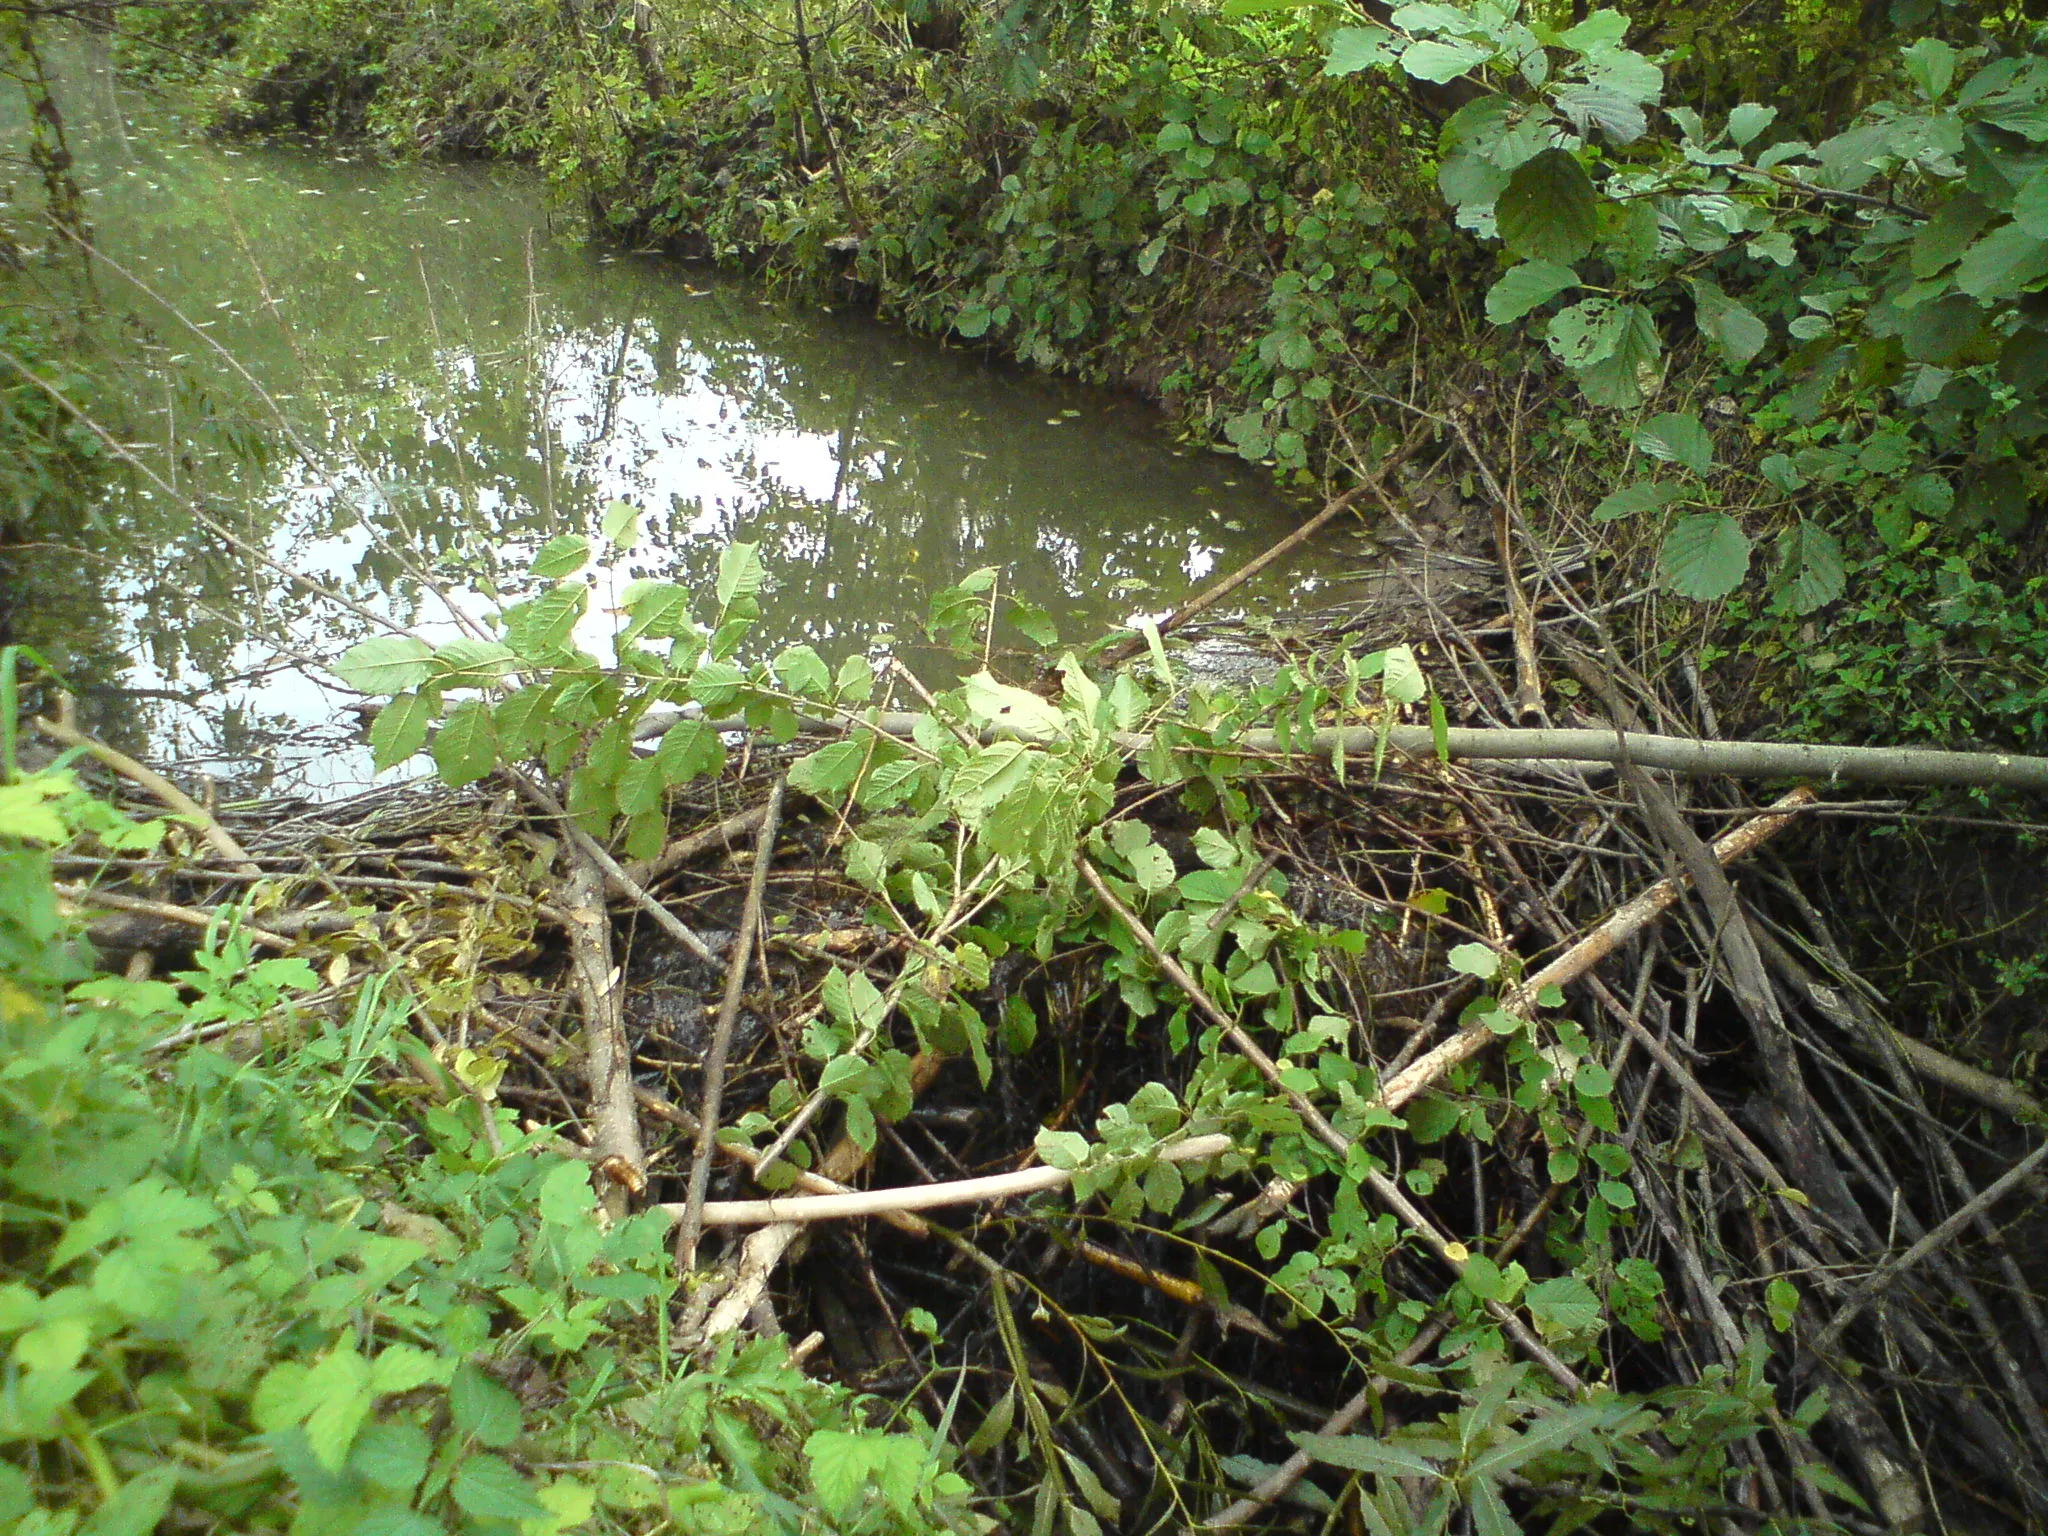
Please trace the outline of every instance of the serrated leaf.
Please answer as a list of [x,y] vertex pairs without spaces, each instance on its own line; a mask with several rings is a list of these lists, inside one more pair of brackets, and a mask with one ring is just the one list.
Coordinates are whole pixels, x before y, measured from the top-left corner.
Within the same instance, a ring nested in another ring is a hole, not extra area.
[[1679,519],[1667,534],[1659,555],[1659,567],[1670,589],[1682,596],[1704,601],[1721,598],[1738,588],[1747,574],[1752,542],[1732,516],[1719,512],[1688,515]]
[[629,503],[617,498],[607,503],[601,521],[601,536],[611,545],[620,550],[628,549],[638,542],[640,511]]
[[1666,482],[1648,481],[1633,484],[1611,493],[1595,506],[1591,515],[1595,521],[1605,522],[1647,511],[1657,510],[1684,496],[1685,492],[1681,487]]
[[309,1370],[302,1387],[311,1405],[302,1426],[314,1458],[329,1472],[338,1472],[345,1463],[354,1440],[373,1403],[370,1365],[351,1345],[335,1349]]
[[1599,1298],[1583,1280],[1574,1275],[1563,1275],[1530,1286],[1525,1293],[1524,1300],[1540,1331],[1548,1338],[1589,1331],[1598,1327],[1602,1318]]
[[1569,265],[1590,252],[1598,227],[1597,196],[1589,177],[1576,157],[1560,148],[1545,149],[1515,169],[1494,207],[1501,239],[1511,251],[1527,259]]
[[1328,38],[1326,59],[1322,74],[1333,77],[1345,76],[1375,67],[1386,60],[1388,43],[1391,35],[1384,29],[1376,26],[1349,26],[1335,29]]
[[565,534],[549,540],[534,556],[530,569],[533,576],[550,580],[565,578],[580,570],[589,560],[591,546],[587,538],[578,534]]
[[971,818],[979,818],[1030,778],[1032,760],[1042,756],[1016,741],[999,741],[979,750],[974,756],[954,770],[947,782],[947,794],[960,813]]
[[432,753],[440,778],[451,787],[459,788],[482,779],[492,771],[497,762],[497,746],[491,710],[482,701],[470,700],[459,705],[447,716],[434,740]]
[[1400,55],[1401,66],[1410,76],[1439,84],[1447,83],[1492,58],[1492,50],[1464,41],[1427,40],[1410,44]]
[[720,557],[715,585],[715,595],[721,609],[730,608],[736,599],[752,597],[758,594],[765,582],[766,572],[760,557],[758,544],[736,542],[727,546]]
[[662,782],[666,787],[675,788],[707,775],[715,775],[723,769],[726,755],[724,744],[718,732],[702,720],[684,720],[665,732],[653,758],[659,764]]
[[1612,355],[1621,341],[1628,322],[1628,308],[1611,299],[1600,297],[1581,301],[1552,317],[1546,330],[1547,343],[1552,353],[1565,365],[1576,370],[1591,367]]
[[464,637],[438,647],[433,654],[434,669],[446,675],[440,680],[446,686],[476,686],[498,680],[511,671],[517,660],[509,646],[497,641]]
[[1350,1470],[1397,1477],[1420,1477],[1434,1479],[1438,1472],[1437,1466],[1417,1452],[1405,1446],[1362,1435],[1341,1436],[1295,1433],[1288,1437],[1316,1461]]
[[439,713],[438,700],[409,691],[395,695],[373,721],[369,735],[375,769],[381,772],[402,763],[416,754],[425,743],[430,726]]
[[1644,305],[1629,303],[1616,306],[1615,318],[1616,326],[1609,353],[1593,364],[1578,369],[1578,382],[1587,400],[1594,405],[1620,410],[1633,409],[1657,380],[1657,366],[1663,350],[1653,317]]
[[1710,281],[1696,278],[1691,284],[1695,301],[1695,319],[1701,333],[1714,343],[1727,358],[1739,367],[1753,360],[1770,338],[1768,327],[1750,310]]
[[[480,1444],[495,1448],[510,1444],[521,1432],[523,1417],[518,1398],[476,1365],[466,1362],[456,1370],[449,1389],[449,1409],[453,1426],[458,1433],[474,1438]],[[589,1174],[585,1169],[569,1163],[566,1175],[575,1180],[583,1203],[579,1214],[586,1214],[589,1203]]]
[[415,688],[429,677],[433,648],[414,636],[382,636],[361,643],[351,648],[334,667],[335,672],[348,686],[366,694],[391,694]]
[[1779,600],[1790,613],[1801,616],[1814,612],[1841,597],[1846,587],[1846,571],[1841,545],[1830,531],[1804,518],[1781,535],[1776,580]]
[[1485,303],[1488,321],[1495,324],[1511,323],[1578,284],[1578,275],[1572,268],[1551,262],[1529,261],[1514,266],[1496,282],[1488,292]]
[[775,658],[770,669],[789,692],[806,698],[823,699],[831,692],[831,675],[825,663],[813,647],[806,644],[799,644],[787,648]]
[[1597,127],[1615,144],[1630,144],[1643,137],[1648,128],[1647,115],[1639,102],[1606,84],[1564,84],[1553,91],[1553,101],[1583,136],[1590,127]]
[[465,1459],[456,1470],[450,1488],[455,1503],[467,1513],[481,1520],[511,1520],[546,1519],[551,1513],[534,1495],[531,1484],[506,1461],[496,1455],[474,1454]]
[[796,761],[787,772],[790,787],[829,803],[839,800],[853,787],[867,754],[866,744],[858,741],[844,741],[829,745]]
[[1635,440],[1639,449],[1652,458],[1675,463],[1702,475],[1713,469],[1714,455],[1712,438],[1699,417],[1691,413],[1664,413],[1650,419],[1638,430]]
[[359,1434],[350,1454],[348,1466],[351,1470],[382,1489],[399,1494],[410,1494],[424,1476],[431,1453],[431,1442],[419,1426],[409,1423],[390,1422],[368,1424]]

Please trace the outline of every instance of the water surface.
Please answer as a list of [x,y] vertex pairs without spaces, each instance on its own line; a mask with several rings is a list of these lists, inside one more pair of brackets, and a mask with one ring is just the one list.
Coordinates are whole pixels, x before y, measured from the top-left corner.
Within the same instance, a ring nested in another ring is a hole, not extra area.
[[204,530],[182,507],[190,497],[286,567],[433,631],[449,625],[434,585],[472,613],[514,582],[526,555],[557,532],[593,529],[606,503],[623,498],[644,511],[640,541],[600,585],[647,575],[706,586],[727,541],[758,541],[773,576],[758,640],[763,654],[802,638],[832,657],[914,633],[934,591],[982,565],[999,568],[1004,591],[1047,610],[1065,640],[1085,641],[1139,612],[1169,607],[1205,576],[1239,563],[1283,534],[1296,513],[1236,459],[1173,449],[1156,414],[1120,397],[1014,371],[856,317],[783,303],[747,283],[646,255],[575,246],[529,173],[505,168],[383,165],[354,153],[204,142],[147,99],[76,69],[69,111],[89,177],[99,243],[122,271],[101,270],[101,292],[132,320],[128,435],[164,484],[139,483],[103,510],[98,569],[116,597],[133,663],[125,684],[147,691],[159,748],[237,780],[282,766],[290,780],[337,787],[367,775],[363,754],[332,735],[310,750],[302,736],[347,701],[306,669],[363,632],[362,621],[306,596]]

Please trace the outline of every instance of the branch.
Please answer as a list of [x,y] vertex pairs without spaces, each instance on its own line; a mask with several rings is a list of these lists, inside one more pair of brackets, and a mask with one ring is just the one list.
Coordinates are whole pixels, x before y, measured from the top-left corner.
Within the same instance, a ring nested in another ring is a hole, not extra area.
[[246,851],[206,809],[162,775],[113,748],[85,735],[66,720],[37,716],[33,723],[42,734],[65,745],[82,749],[114,771],[140,786],[178,815],[188,820],[207,842],[245,874],[261,879],[261,871]]
[[[812,1222],[904,1213],[955,1205],[1000,1200],[1059,1188],[1071,1181],[1075,1171],[1041,1166],[1004,1174],[891,1189],[859,1191],[840,1194],[705,1203],[702,1208],[703,1226]],[[1219,1156],[1235,1144],[1226,1134],[1200,1136],[1163,1148],[1158,1154],[1160,1161],[1181,1162]],[[653,1207],[680,1220],[686,1215],[687,1205],[671,1203]]]

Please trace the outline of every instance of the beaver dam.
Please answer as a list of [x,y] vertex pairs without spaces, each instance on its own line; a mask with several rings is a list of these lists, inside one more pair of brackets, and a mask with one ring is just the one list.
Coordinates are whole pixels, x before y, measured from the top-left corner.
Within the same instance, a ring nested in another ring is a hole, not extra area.
[[[749,649],[765,571],[751,546],[730,546],[708,591],[640,581],[615,598],[610,654],[581,650],[598,536],[551,541],[498,621],[437,644],[394,626],[341,659],[381,765],[427,755],[437,773],[347,799],[202,805],[152,770],[84,737],[48,696],[40,729],[140,814],[175,813],[177,830],[146,855],[73,845],[56,868],[106,967],[184,973],[196,952],[303,957],[311,989],[267,1013],[188,1024],[151,1047],[157,1062],[208,1049],[235,1061],[333,1046],[372,988],[402,987],[406,1021],[355,1086],[402,1124],[465,1124],[489,1157],[576,1157],[609,1220],[659,1210],[682,1280],[645,1345],[718,1361],[744,1338],[783,1336],[804,1372],[845,1382],[951,1437],[973,1529],[1517,1529],[1920,1529],[2040,1529],[2048,1520],[2048,1330],[2039,1301],[2040,1104],[2019,1086],[1943,1054],[1854,967],[1811,852],[1843,826],[1907,813],[1872,784],[2044,784],[2039,759],[1723,744],[1704,692],[1675,697],[1610,659],[1598,574],[1557,558],[1467,581],[1448,605],[1416,580],[1231,688],[1189,670],[1183,614],[1080,653],[992,654],[1009,603],[986,572],[933,600],[929,636],[958,653],[964,684],[935,693],[899,659]],[[529,1404],[560,1390],[537,1365],[518,1380]],[[387,1199],[383,1229],[414,1236],[422,1221]]]

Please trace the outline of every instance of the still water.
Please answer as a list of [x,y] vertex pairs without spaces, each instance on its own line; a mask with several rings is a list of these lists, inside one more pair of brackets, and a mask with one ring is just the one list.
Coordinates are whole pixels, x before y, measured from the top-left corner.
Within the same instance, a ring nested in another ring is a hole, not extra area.
[[785,303],[745,282],[652,256],[573,245],[531,175],[502,168],[384,165],[348,152],[208,143],[141,96],[76,68],[70,113],[91,180],[104,298],[130,318],[129,437],[164,485],[138,484],[102,510],[98,554],[132,660],[124,684],[143,693],[158,751],[234,782],[333,791],[368,778],[367,758],[333,724],[348,698],[311,667],[361,634],[361,621],[303,595],[196,524],[180,502],[194,499],[278,563],[433,632],[453,633],[435,587],[474,613],[549,536],[593,528],[607,503],[622,498],[644,511],[641,540],[599,583],[651,576],[706,586],[727,541],[758,541],[773,577],[757,642],[764,654],[802,638],[832,657],[915,635],[933,592],[982,565],[999,568],[1003,591],[1044,609],[1071,643],[1175,602],[1203,578],[1240,563],[1284,533],[1297,513],[1237,459],[1173,448],[1154,412],[1107,393],[1022,374],[855,317]]

